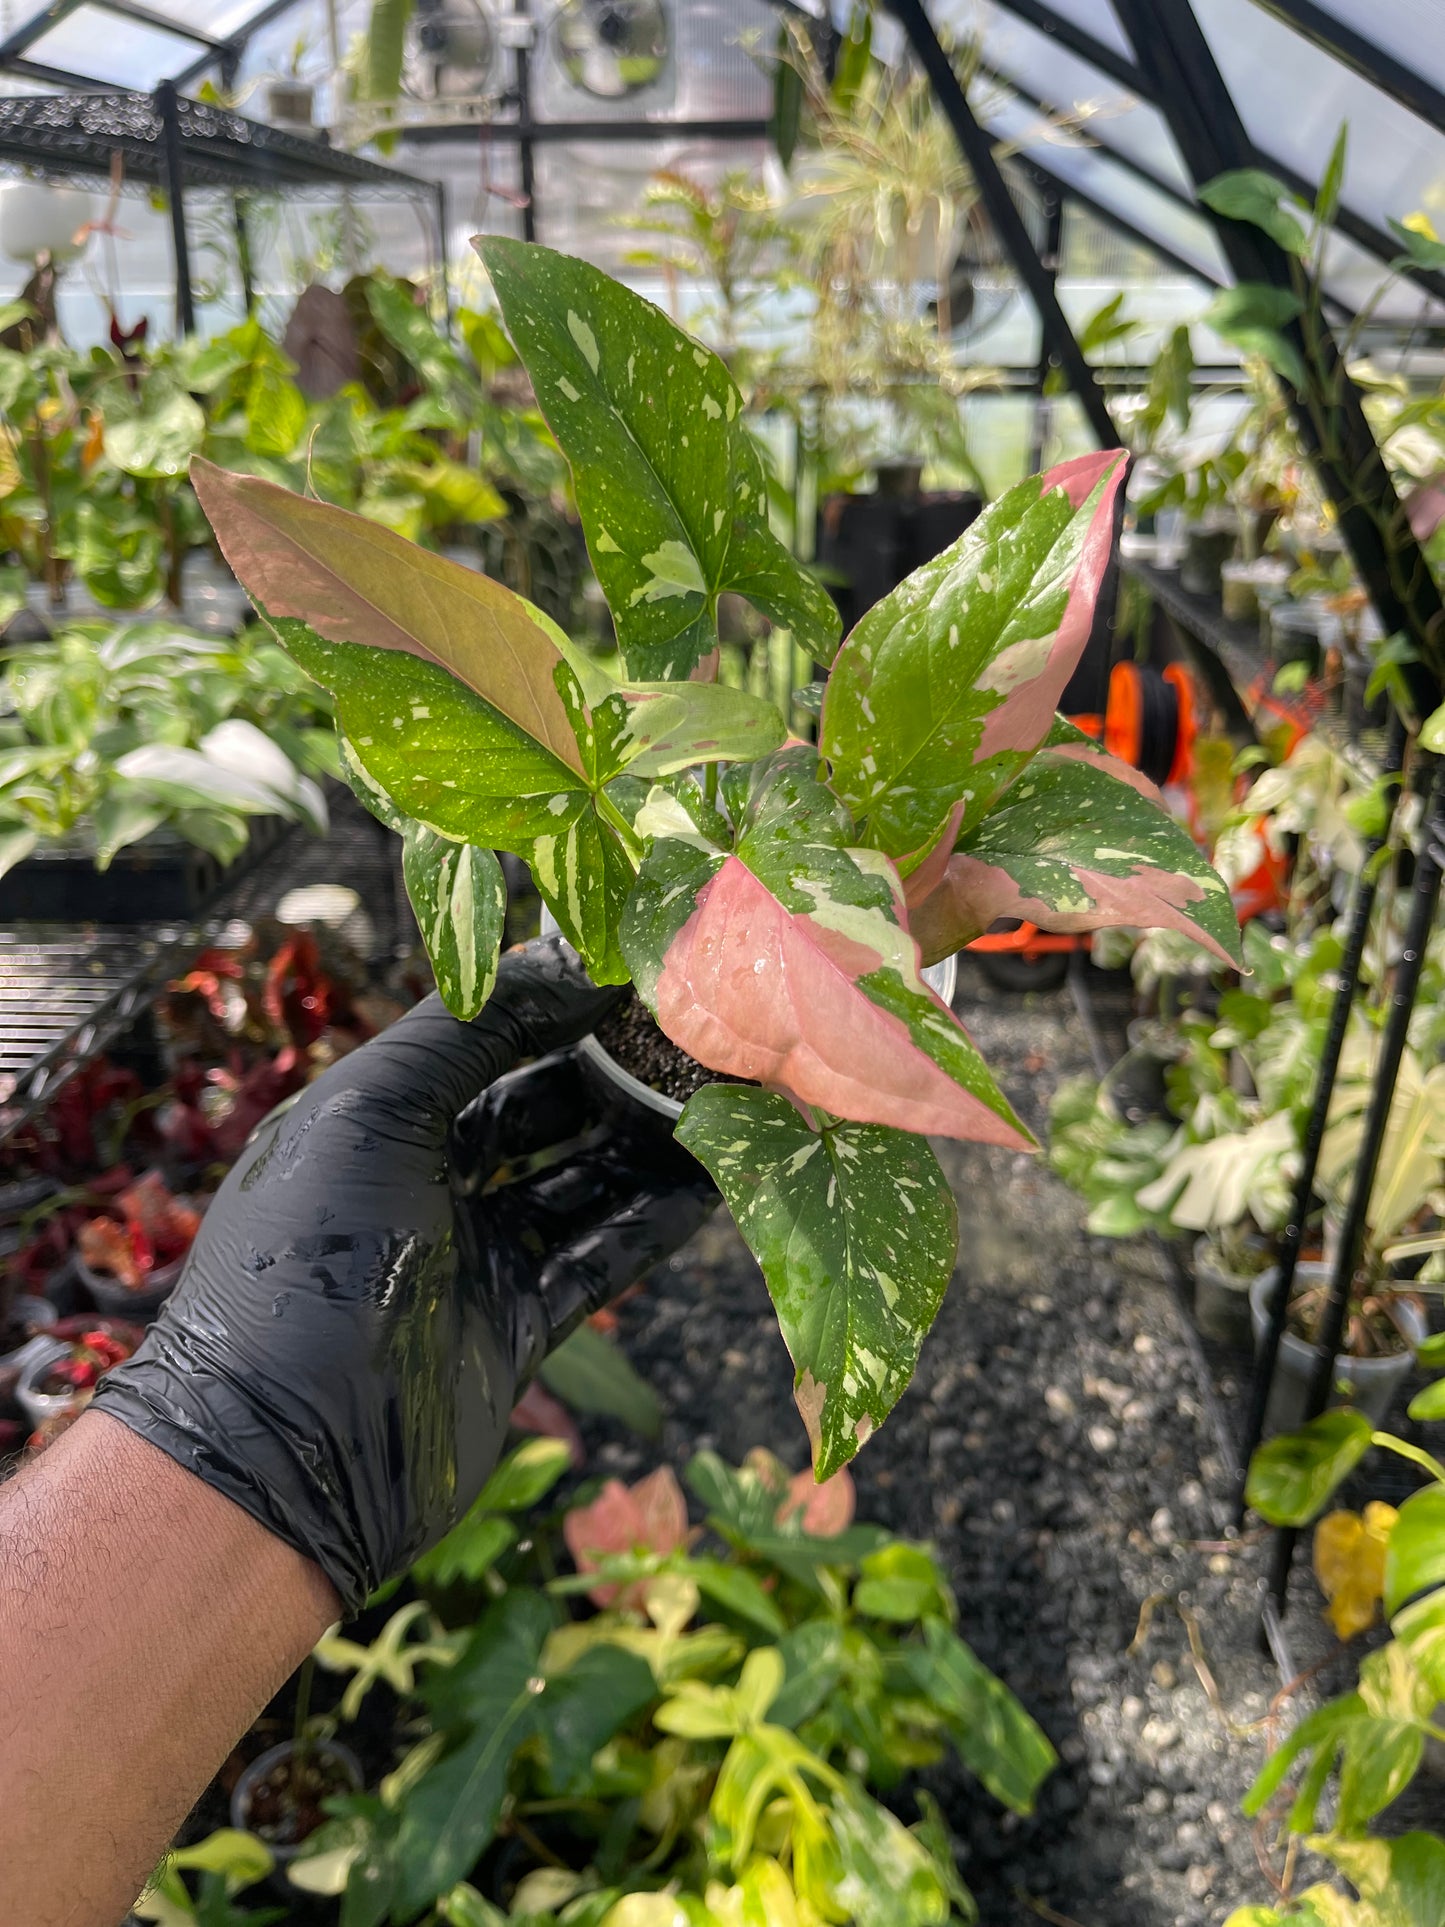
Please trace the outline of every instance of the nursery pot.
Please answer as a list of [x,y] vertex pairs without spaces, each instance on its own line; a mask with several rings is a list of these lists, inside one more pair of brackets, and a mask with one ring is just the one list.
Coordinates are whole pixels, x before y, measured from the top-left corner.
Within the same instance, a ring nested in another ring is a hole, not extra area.
[[1215,524],[1207,521],[1194,524],[1188,529],[1179,585],[1189,593],[1216,597],[1221,594],[1223,564],[1233,556],[1238,537],[1235,523]]
[[76,1275],[100,1312],[144,1325],[152,1323],[177,1284],[189,1253],[185,1254],[149,1272],[140,1287],[130,1288],[109,1274],[94,1271],[76,1252],[74,1262]]
[[[258,1831],[253,1815],[253,1809],[263,1784],[277,1768],[289,1763],[298,1752],[298,1742],[287,1740],[264,1751],[242,1773],[233,1790],[230,1803],[231,1825],[239,1830]],[[345,1781],[350,1792],[360,1792],[364,1785],[364,1775],[359,1759],[345,1746],[334,1739],[313,1741],[304,1748],[307,1755],[331,1768],[336,1779]],[[281,1870],[295,1859],[313,1829],[290,1841],[261,1834]]]
[[[1385,1358],[1359,1359],[1339,1354],[1335,1360],[1330,1404],[1349,1403],[1378,1426],[1412,1369],[1414,1347],[1423,1342],[1428,1330],[1425,1318],[1416,1307],[1406,1302],[1399,1306],[1400,1321],[1409,1334],[1411,1348]],[[1292,1431],[1304,1422],[1308,1389],[1315,1365],[1315,1348],[1287,1330],[1282,1334],[1277,1364],[1266,1413],[1267,1432]],[[1258,1276],[1250,1286],[1249,1299],[1257,1351],[1269,1325],[1268,1296],[1278,1274],[1274,1267]],[[1298,1282],[1327,1282],[1331,1271],[1325,1264],[1301,1262],[1295,1271]]]
[[54,1325],[58,1316],[57,1309],[48,1299],[20,1296],[13,1302],[12,1315],[25,1326],[29,1334],[21,1344],[0,1355],[0,1400],[8,1397],[15,1388],[24,1369],[44,1346],[54,1343],[45,1336],[48,1328]]
[[[1232,1272],[1221,1263],[1217,1250],[1208,1237],[1202,1236],[1193,1245],[1194,1311],[1196,1325],[1204,1336],[1238,1351],[1249,1351],[1252,1328],[1250,1294],[1254,1278],[1261,1274]],[[1262,1275],[1271,1280],[1277,1275],[1277,1267],[1271,1267]]]
[[62,1416],[73,1410],[81,1394],[74,1390],[59,1394],[46,1394],[37,1388],[53,1367],[70,1355],[69,1342],[43,1335],[30,1343],[28,1360],[21,1369],[15,1391],[16,1399],[33,1429],[37,1428],[47,1419]]
[[313,83],[292,79],[274,79],[267,86],[267,110],[270,121],[279,128],[311,131],[315,89]]

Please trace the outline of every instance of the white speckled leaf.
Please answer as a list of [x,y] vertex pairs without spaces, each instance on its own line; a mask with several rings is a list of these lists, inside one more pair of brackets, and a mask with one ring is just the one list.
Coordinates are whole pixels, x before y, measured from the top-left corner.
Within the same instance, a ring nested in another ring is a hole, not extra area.
[[721,360],[674,325],[659,309],[584,262],[517,241],[489,235],[474,242],[488,270],[507,327],[532,379],[540,405],[571,465],[589,552],[610,607],[629,674],[651,680],[685,676],[716,643],[716,597],[723,591],[738,591],[825,661],[830,658],[840,629],[836,609],[820,584],[797,563],[769,528],[762,464],[741,417],[741,397]]
[[420,823],[411,822],[404,831],[403,872],[408,893],[441,996],[451,1013],[465,1021],[477,1015],[489,997],[494,983],[507,905],[506,886],[498,860],[490,849],[448,839]]
[[[598,982],[625,982],[626,971],[616,947],[617,922],[634,874],[629,827],[592,774],[563,762],[445,668],[405,653],[326,641],[302,623],[283,619],[272,624],[290,654],[337,698],[338,721],[351,759],[402,813],[455,841],[511,851],[530,862],[543,897]],[[581,707],[572,672],[559,655],[554,670],[567,701],[559,704],[566,725],[567,703]],[[373,796],[361,798],[386,821]]]
[[788,1099],[764,1090],[714,1084],[690,1098],[675,1133],[682,1144],[709,1169],[764,1273],[795,1368],[795,1395],[812,1443],[815,1475],[824,1480],[850,1459],[891,1410],[911,1378],[923,1340],[940,1306],[956,1258],[958,1230],[955,1200],[926,1140],[883,1126],[833,1122],[815,1133]]
[[963,835],[938,887],[911,909],[910,926],[926,957],[946,956],[1003,917],[1027,920],[1052,931],[1077,932],[1119,925],[1171,929],[1196,939],[1228,965],[1242,962],[1238,922],[1227,887],[1186,832],[1161,806],[1098,765],[1049,750],[1035,758],[977,826]]
[[1099,591],[1112,550],[1113,505],[1126,461],[1117,450],[1060,465],[1005,492],[948,550],[916,571],[863,617],[840,650],[824,699],[819,740],[836,788],[859,824],[862,840],[894,856],[906,877],[945,835],[974,823],[1049,734],[1060,696],[1086,644]]

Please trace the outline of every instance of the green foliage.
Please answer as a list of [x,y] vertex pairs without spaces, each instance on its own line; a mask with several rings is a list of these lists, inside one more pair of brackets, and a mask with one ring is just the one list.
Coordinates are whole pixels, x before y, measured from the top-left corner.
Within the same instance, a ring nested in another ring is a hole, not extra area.
[[[1086,642],[1110,553],[1120,454],[1088,455],[1021,485],[864,620],[842,651],[823,704],[819,745],[782,745],[787,719],[760,695],[713,680],[719,596],[736,593],[775,622],[769,650],[828,658],[839,627],[831,601],[772,531],[760,462],[729,370],[661,312],[584,263],[491,236],[479,243],[513,342],[570,463],[583,527],[632,680],[615,680],[530,603],[376,525],[258,479],[197,465],[196,486],[230,562],[295,658],[335,694],[350,776],[369,807],[408,837],[410,881],[440,985],[458,1011],[472,1012],[490,980],[496,941],[494,878],[478,853],[496,847],[525,858],[556,921],[600,983],[632,980],[668,1036],[715,1073],[767,1091],[712,1088],[693,1101],[680,1135],[715,1172],[764,1268],[797,1369],[796,1392],[821,1478],[852,1454],[902,1394],[954,1264],[954,1208],[924,1137],[933,1132],[1020,1148],[1031,1141],[970,1040],[923,981],[915,928],[1001,797],[1029,810],[1029,834],[1070,873],[1048,885],[1069,928],[1114,917],[1123,892],[1136,919],[1171,922],[1233,952],[1227,899],[1207,867],[1121,768],[1057,734],[1054,708]],[[371,309],[438,403],[471,383],[457,351],[416,339],[420,311],[376,286]],[[1094,757],[1036,788],[1009,790],[1045,747],[1053,758]],[[467,332],[479,368],[504,350],[479,323]],[[1082,784],[1094,802],[1092,827],[1069,838]],[[1094,864],[1090,917],[1071,893]]]
[[1369,1422],[1354,1411],[1327,1411],[1295,1432],[1270,1440],[1259,1448],[1250,1464],[1246,1493],[1249,1504],[1272,1524],[1299,1527],[1310,1522],[1369,1449],[1373,1430]]
[[1288,253],[1302,256],[1308,245],[1306,219],[1310,211],[1279,179],[1260,169],[1240,169],[1220,175],[1199,187],[1199,198],[1214,211],[1262,229]]
[[114,629],[98,622],[74,624],[45,644],[30,644],[12,654],[0,679],[0,873],[43,843],[77,841],[93,850],[102,870],[121,849],[164,825],[225,859],[244,846],[248,816],[277,813],[321,826],[325,804],[310,775],[327,773],[330,752],[329,703],[264,632],[254,627],[232,642],[219,642],[159,621]]
[[[534,1441],[505,1461],[456,1537],[506,1513],[524,1534],[485,1573],[493,1597],[475,1614],[475,1592],[436,1592],[433,1552],[413,1572],[435,1603],[403,1606],[369,1650],[328,1635],[317,1656],[354,1674],[342,1729],[373,1680],[385,1680],[400,1697],[396,1731],[403,1756],[376,1793],[338,1799],[293,1872],[296,1886],[335,1900],[340,1927],[372,1927],[415,1920],[640,1927],[667,1918],[712,1927],[754,1917],[777,1927],[823,1919],[865,1927],[935,1927],[976,1918],[934,1806],[910,1829],[875,1794],[952,1750],[996,1799],[1027,1814],[1056,1757],[1038,1727],[954,1631],[954,1600],[929,1550],[860,1526],[821,1538],[802,1529],[783,1473],[762,1455],[738,1470],[702,1455],[688,1475],[710,1510],[704,1542],[617,1552],[575,1579],[538,1583],[557,1563],[556,1516],[519,1517],[561,1467],[552,1445]],[[501,1905],[481,1900],[479,1866],[500,1841],[509,1871]],[[606,1493],[566,1521],[569,1545],[601,1532]],[[601,1610],[567,1603],[621,1584],[628,1589]]]

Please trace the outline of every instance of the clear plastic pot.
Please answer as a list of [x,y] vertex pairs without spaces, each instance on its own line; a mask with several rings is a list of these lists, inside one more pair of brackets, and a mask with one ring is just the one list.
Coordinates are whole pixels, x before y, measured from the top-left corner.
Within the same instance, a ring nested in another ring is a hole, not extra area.
[[[1410,1348],[1383,1358],[1353,1358],[1342,1354],[1335,1358],[1330,1405],[1349,1404],[1377,1425],[1382,1422],[1395,1396],[1409,1376],[1414,1363],[1414,1350],[1428,1335],[1427,1321],[1417,1307],[1405,1299],[1398,1307],[1400,1320],[1408,1335]],[[1308,1389],[1315,1365],[1316,1349],[1287,1329],[1283,1334],[1266,1413],[1266,1432],[1292,1431],[1304,1422]],[[1257,1277],[1248,1293],[1257,1352],[1269,1325],[1269,1294],[1278,1274],[1274,1267]],[[1295,1280],[1300,1284],[1328,1283],[1331,1269],[1322,1263],[1299,1263]]]

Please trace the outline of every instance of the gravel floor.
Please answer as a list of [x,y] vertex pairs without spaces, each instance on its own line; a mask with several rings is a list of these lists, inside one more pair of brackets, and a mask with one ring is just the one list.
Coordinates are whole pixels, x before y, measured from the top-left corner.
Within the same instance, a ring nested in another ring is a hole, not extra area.
[[[936,1544],[960,1599],[962,1632],[1043,1723],[1063,1758],[1032,1819],[1014,1819],[953,1770],[933,1772],[986,1927],[1021,1927],[1040,1918],[1088,1927],[1211,1927],[1236,1905],[1268,1894],[1239,1805],[1264,1746],[1238,1730],[1265,1715],[1278,1678],[1256,1646],[1259,1546],[1222,1543],[1231,1480],[1207,1407],[1209,1395],[1161,1253],[1090,1239],[1079,1203],[1036,1159],[951,1143],[940,1150],[961,1206],[960,1266],[908,1396],[855,1464],[860,1515]],[[806,1461],[805,1438],[790,1399],[790,1370],[761,1277],[722,1214],[621,1313],[623,1344],[667,1404],[662,1452],[679,1466],[706,1444],[734,1460],[763,1443],[796,1468]],[[1066,990],[1027,997],[994,995],[969,969],[961,981],[957,1007],[1024,1116],[1039,1128],[1057,1082],[1088,1067],[1086,1038]],[[657,1449],[593,1424],[594,1467],[632,1476],[657,1460]],[[1212,1692],[1191,1657],[1190,1628]]]

